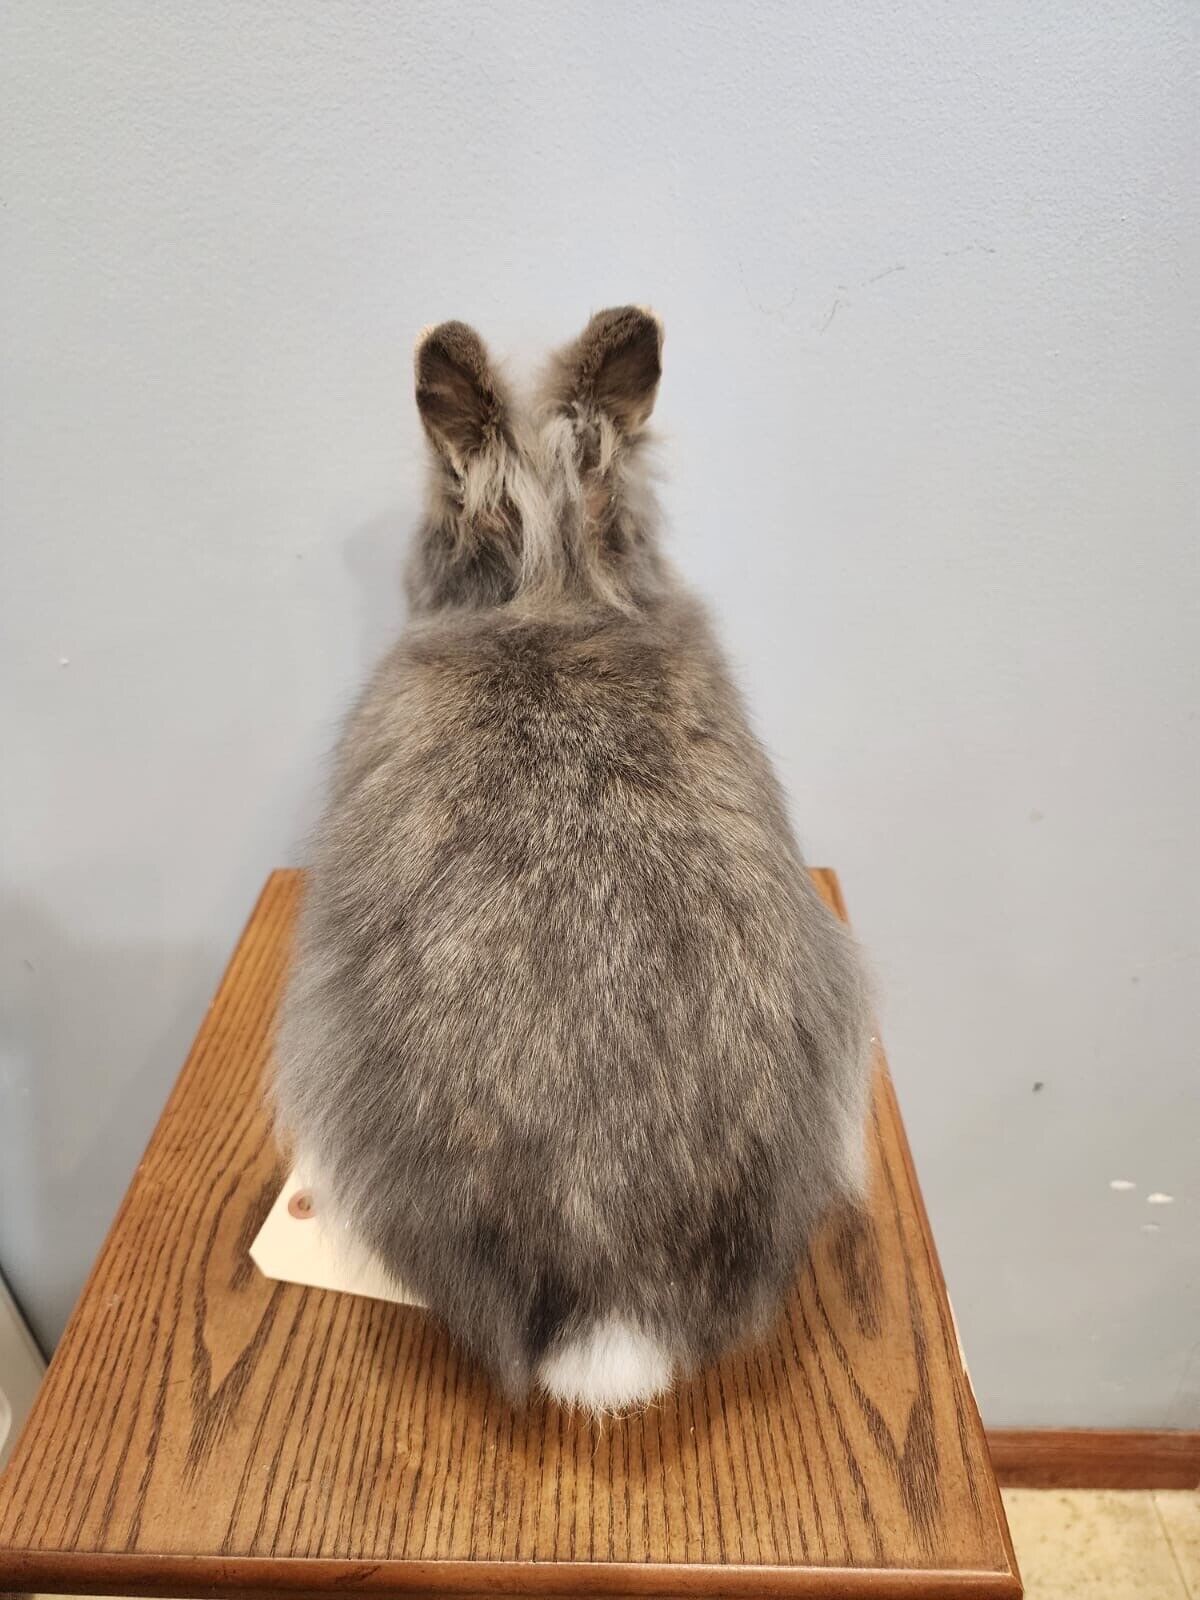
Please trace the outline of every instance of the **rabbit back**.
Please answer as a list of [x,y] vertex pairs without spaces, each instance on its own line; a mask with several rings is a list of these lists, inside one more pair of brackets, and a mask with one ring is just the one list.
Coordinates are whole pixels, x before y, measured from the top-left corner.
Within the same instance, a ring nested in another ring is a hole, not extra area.
[[347,726],[311,874],[296,967],[278,1043],[280,1117],[359,1236],[434,1308],[516,1396],[537,1381],[565,1398],[602,1408],[639,1399],[766,1324],[791,1280],[821,1213],[860,1187],[868,1028],[865,988],[855,947],[815,894],[793,841],[774,776],[750,730],[700,606],[680,594],[635,615],[559,602],[433,615],[414,626],[380,669]]

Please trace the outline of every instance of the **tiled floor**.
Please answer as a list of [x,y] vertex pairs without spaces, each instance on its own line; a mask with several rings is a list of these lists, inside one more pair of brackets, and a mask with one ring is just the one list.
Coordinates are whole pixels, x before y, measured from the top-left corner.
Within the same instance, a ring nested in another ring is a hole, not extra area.
[[1024,1581],[1026,1600],[1200,1600],[1200,1493],[1007,1490],[1004,1500]]
[[1003,1497],[1028,1600],[1182,1600],[1200,1600],[1200,1494],[1189,1492],[1142,1492],[1006,1490]]

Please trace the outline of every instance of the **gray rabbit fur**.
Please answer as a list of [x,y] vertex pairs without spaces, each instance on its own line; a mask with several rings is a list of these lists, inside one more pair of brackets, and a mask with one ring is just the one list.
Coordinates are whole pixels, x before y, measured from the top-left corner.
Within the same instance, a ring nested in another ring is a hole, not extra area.
[[553,363],[533,404],[517,405],[472,329],[452,321],[423,334],[415,355],[417,405],[432,448],[431,498],[409,567],[410,623],[348,717],[319,834],[277,1046],[276,1107],[281,1131],[350,1233],[423,1298],[514,1399],[537,1386],[564,1402],[602,1411],[645,1401],[683,1374],[771,1325],[823,1212],[861,1194],[869,1051],[868,997],[856,945],[815,894],[790,829],[778,783],[753,733],[704,611],[664,561],[645,464],[645,430],[660,376],[662,329],[653,313],[627,306],[600,313]]

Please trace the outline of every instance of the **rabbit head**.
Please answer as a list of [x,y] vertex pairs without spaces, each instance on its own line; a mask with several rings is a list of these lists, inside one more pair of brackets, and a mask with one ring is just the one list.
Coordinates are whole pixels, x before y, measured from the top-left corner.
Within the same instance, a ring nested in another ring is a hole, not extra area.
[[415,352],[416,402],[432,451],[429,502],[409,571],[409,599],[418,614],[448,607],[478,608],[557,597],[633,610],[656,596],[665,580],[645,459],[646,431],[661,372],[662,326],[652,313],[633,306],[598,312],[575,341],[553,356],[533,402],[521,404],[500,378],[478,333],[461,322],[442,323],[423,334]]

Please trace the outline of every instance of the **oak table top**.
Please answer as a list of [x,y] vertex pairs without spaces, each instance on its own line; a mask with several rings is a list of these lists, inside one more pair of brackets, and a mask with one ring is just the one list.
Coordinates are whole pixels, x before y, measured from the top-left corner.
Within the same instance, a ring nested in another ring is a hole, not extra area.
[[[643,1413],[599,1424],[547,1402],[513,1410],[425,1311],[266,1280],[247,1252],[284,1176],[263,1108],[262,1083],[303,880],[297,871],[271,875],[85,1287],[0,1487],[0,1589],[151,1595],[335,1594],[738,1595],[1016,1597],[1021,1591],[1001,1505],[892,1087],[880,1055],[871,1123],[872,1192],[869,1219],[832,1219],[767,1343],[728,1358]],[[826,901],[843,912],[835,875],[814,873]]]

